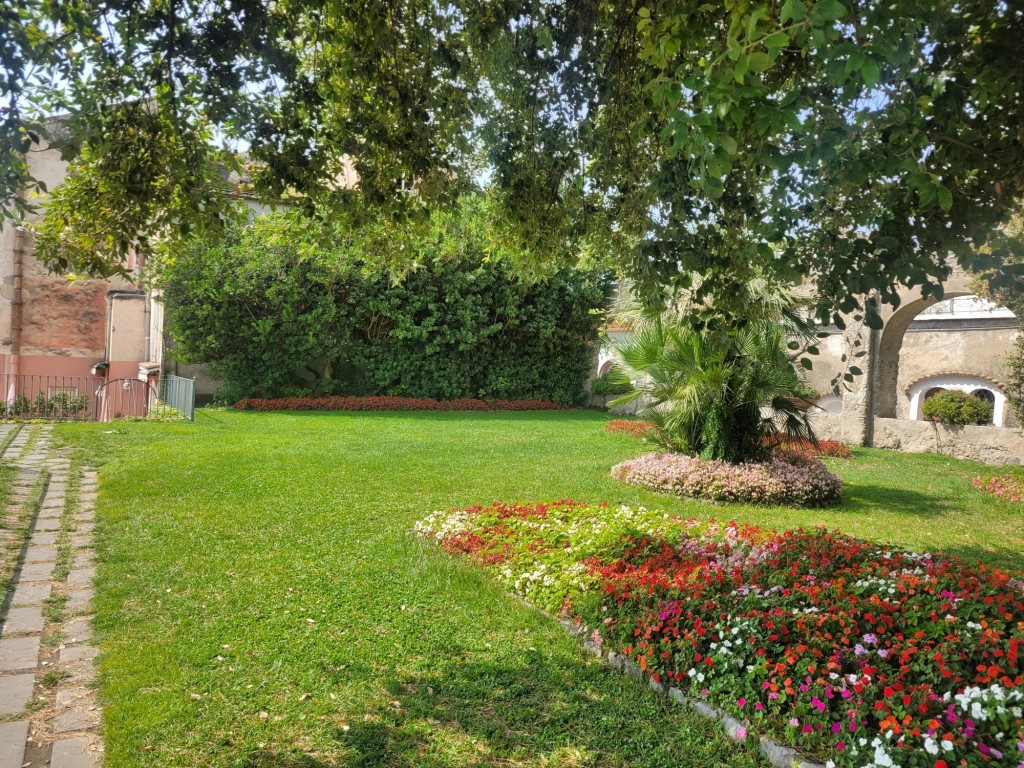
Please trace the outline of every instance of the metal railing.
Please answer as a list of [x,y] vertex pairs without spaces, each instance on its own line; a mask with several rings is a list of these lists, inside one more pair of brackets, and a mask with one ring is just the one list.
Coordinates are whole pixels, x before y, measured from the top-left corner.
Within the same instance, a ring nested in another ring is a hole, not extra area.
[[159,399],[160,403],[154,406],[154,416],[158,415],[156,409],[162,405],[172,408],[190,420],[194,420],[195,406],[195,380],[167,374],[161,377]]
[[108,421],[119,418],[176,417],[194,419],[195,401],[195,381],[174,376],[162,377],[159,393],[145,381],[129,378],[110,379],[103,377],[20,374],[0,374],[0,419],[39,419],[69,421]]
[[19,374],[0,374],[0,414],[3,418],[73,420],[97,420],[99,411],[96,394],[99,387],[107,383],[107,378],[95,377]]

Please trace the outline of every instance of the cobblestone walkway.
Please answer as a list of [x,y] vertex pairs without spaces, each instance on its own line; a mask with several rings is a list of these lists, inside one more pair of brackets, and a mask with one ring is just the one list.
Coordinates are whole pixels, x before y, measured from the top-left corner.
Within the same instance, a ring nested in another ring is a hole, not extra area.
[[74,470],[68,458],[52,451],[49,425],[0,425],[1,462],[15,468],[10,505],[0,516],[0,577],[7,586],[0,613],[0,768],[96,768],[102,761],[103,742],[99,733],[100,713],[94,689],[96,647],[90,644],[94,565],[92,532],[97,483],[94,472]]

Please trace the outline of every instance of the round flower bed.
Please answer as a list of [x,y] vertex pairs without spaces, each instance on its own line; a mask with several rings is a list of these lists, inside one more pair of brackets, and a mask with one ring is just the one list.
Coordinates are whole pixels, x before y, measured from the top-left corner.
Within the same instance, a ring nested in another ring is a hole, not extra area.
[[718,501],[741,502],[770,505],[788,505],[810,507],[838,504],[841,500],[843,483],[841,479],[829,471],[819,459],[797,453],[778,451],[767,461],[737,465],[672,453],[651,453],[615,466],[611,471],[613,477],[624,482],[688,497]]
[[988,493],[996,497],[1007,501],[1024,502],[1024,478],[1017,477],[1012,475],[994,476],[986,480],[981,477],[976,477],[971,481],[974,488]]

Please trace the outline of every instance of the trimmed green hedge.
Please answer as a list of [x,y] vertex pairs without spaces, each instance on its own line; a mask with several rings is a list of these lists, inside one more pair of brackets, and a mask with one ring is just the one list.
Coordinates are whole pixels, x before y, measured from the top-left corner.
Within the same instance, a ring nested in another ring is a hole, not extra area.
[[455,224],[447,221],[435,224],[432,235],[417,239],[420,268],[398,280],[384,268],[375,268],[354,238],[333,238],[290,213],[264,217],[216,244],[198,243],[167,267],[162,278],[168,328],[174,340],[174,355],[184,362],[213,364],[213,372],[226,383],[222,399],[344,395],[549,400],[569,405],[582,399],[612,281],[608,271],[561,268],[540,281],[521,278],[482,226],[468,227],[484,214],[470,207]]

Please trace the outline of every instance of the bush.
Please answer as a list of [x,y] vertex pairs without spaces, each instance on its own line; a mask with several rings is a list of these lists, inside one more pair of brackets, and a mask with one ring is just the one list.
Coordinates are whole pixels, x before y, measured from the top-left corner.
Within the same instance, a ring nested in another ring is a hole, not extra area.
[[927,399],[922,406],[922,414],[925,418],[948,425],[966,425],[970,424],[983,425],[989,423],[993,417],[992,407],[985,401],[964,392],[953,390],[946,390]]
[[198,241],[168,265],[161,279],[168,329],[174,341],[173,355],[184,362],[211,364],[217,377],[225,381],[224,399],[380,395],[442,399],[468,398],[539,399],[571,404],[581,400],[610,287],[610,274],[600,270],[558,269],[538,280],[518,275],[515,254],[506,254],[487,232],[463,232],[463,226],[487,224],[485,215],[470,204],[455,222],[439,217],[428,236],[410,241],[420,267],[402,277],[367,265],[377,263],[357,231],[342,237],[289,213],[265,217],[213,244]]
[[370,397],[340,397],[267,399],[253,398],[240,400],[235,405],[235,409],[258,411],[332,411],[336,410],[349,411],[514,411],[563,409],[563,405],[549,401],[535,400],[486,400],[467,398],[448,400],[384,396]]
[[627,394],[633,391],[633,386],[628,382],[611,379],[607,374],[594,380],[591,384],[591,394],[595,396],[618,396]]
[[652,422],[641,420],[634,420],[616,419],[607,423],[605,427],[605,431],[629,434],[635,437],[646,437],[651,436],[655,428]]
[[612,476],[621,481],[655,490],[671,492],[681,496],[719,501],[811,507],[837,504],[841,501],[843,482],[816,458],[777,450],[768,461],[747,463],[738,465],[672,453],[650,453],[611,468]]
[[599,646],[625,655],[655,681],[719,708],[755,732],[775,737],[827,759],[840,768],[1017,765],[1024,727],[1024,582],[1017,576],[949,557],[911,552],[823,530],[774,532],[752,527],[681,518],[659,510],[612,508],[566,501],[547,504],[499,504],[431,515],[416,526],[418,532],[485,567],[510,590],[547,612],[562,615]]

